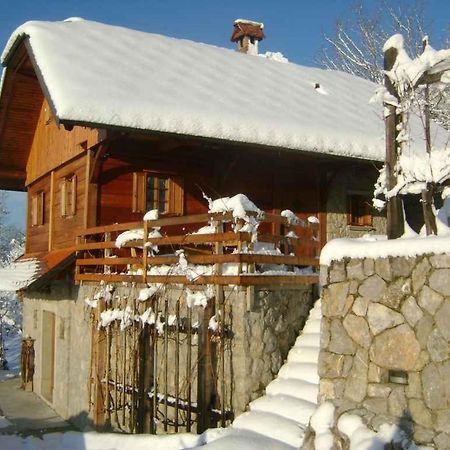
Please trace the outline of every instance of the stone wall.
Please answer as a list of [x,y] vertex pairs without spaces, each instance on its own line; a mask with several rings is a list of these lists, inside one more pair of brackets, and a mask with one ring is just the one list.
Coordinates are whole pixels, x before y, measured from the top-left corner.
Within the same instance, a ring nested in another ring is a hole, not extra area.
[[450,449],[450,255],[426,255],[413,258],[354,259],[335,262],[321,270],[323,320],[320,358],[319,362],[320,388],[320,401],[331,400],[337,405],[338,414],[347,411],[363,416],[368,424],[375,429],[383,422],[397,423],[411,419],[414,430],[414,438],[417,443],[433,443],[440,449]]

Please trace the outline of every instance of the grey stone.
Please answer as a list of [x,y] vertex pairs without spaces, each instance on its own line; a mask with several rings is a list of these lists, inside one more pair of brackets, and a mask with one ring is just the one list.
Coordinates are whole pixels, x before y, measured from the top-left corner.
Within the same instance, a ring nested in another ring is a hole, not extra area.
[[353,297],[348,295],[349,289],[349,282],[340,282],[338,283],[332,284],[323,290],[323,301],[322,305],[323,313],[326,317],[341,317],[345,316],[348,311],[351,307],[353,302]]
[[366,315],[369,302],[369,299],[362,297],[357,297],[354,301],[352,309],[355,315],[360,316],[364,316]]
[[327,400],[334,400],[342,398],[343,393],[344,389],[344,385],[345,381],[342,379],[333,379],[333,380],[321,378],[319,386],[319,402],[321,403]]
[[344,358],[343,370],[342,375],[343,377],[347,377],[350,372],[353,362],[353,356],[347,355],[345,355]]
[[353,280],[362,280],[366,278],[365,274],[364,273],[363,264],[362,260],[358,259],[353,259],[348,262],[347,267],[347,275],[348,279]]
[[405,388],[405,393],[408,399],[409,398],[422,398],[422,387],[421,383],[420,374],[417,372],[409,372],[408,377],[408,384]]
[[318,372],[320,377],[327,378],[334,378],[341,377],[343,369],[344,361],[344,356],[332,353],[321,351],[319,357],[319,361]]
[[375,265],[374,260],[370,258],[367,258],[363,260],[363,267],[364,273],[366,277],[369,276],[373,275],[375,272]]
[[329,266],[321,265],[320,267],[319,278],[319,282],[321,287],[325,287],[328,285],[329,275]]
[[358,281],[354,280],[351,280],[349,286],[349,294],[355,295],[356,293],[357,295],[359,285]]
[[425,256],[421,261],[417,263],[412,273],[412,281],[413,293],[417,293],[421,290],[425,283],[429,272],[432,267]]
[[450,257],[446,254],[441,254],[439,255],[433,255],[429,257],[430,262],[433,267],[436,268],[450,268]]
[[430,357],[428,351],[424,350],[422,351],[421,351],[414,366],[412,370],[415,371],[421,371],[430,361]]
[[[438,328],[447,341],[450,341],[450,303],[447,299],[441,306],[437,312],[435,318],[436,324]],[[450,285],[450,279],[449,282]]]
[[346,380],[344,395],[347,399],[357,402],[361,402],[365,398],[367,390],[368,359],[368,352],[360,348],[359,348],[355,356],[351,370]]
[[440,433],[435,437],[433,441],[436,446],[437,450],[449,450],[450,448],[450,434],[444,433]]
[[410,280],[404,278],[400,278],[389,284],[384,294],[380,297],[379,302],[393,309],[398,310],[405,296],[410,294],[411,290],[410,285]]
[[359,293],[362,297],[366,297],[370,300],[377,302],[381,298],[384,293],[386,289],[386,284],[384,280],[377,275],[373,275],[363,281],[359,288]]
[[389,328],[392,328],[403,323],[404,323],[404,317],[400,314],[389,308],[381,304],[375,303],[371,303],[368,307],[367,317],[369,326],[372,333],[376,335]]
[[438,365],[438,370],[442,380],[443,380],[444,390],[443,395],[445,395],[447,400],[447,404],[450,405],[450,360],[448,360]]
[[369,383],[367,393],[369,397],[374,397],[387,398],[391,392],[392,389],[388,385],[375,383]]
[[364,399],[363,405],[366,409],[377,414],[387,414],[388,412],[387,400],[383,398],[370,398],[365,400]]
[[408,402],[409,410],[414,421],[416,423],[425,427],[430,428],[433,426],[431,413],[426,406],[422,399],[410,399]]
[[347,333],[341,322],[337,319],[333,319],[331,323],[330,334],[330,342],[328,347],[331,352],[341,354],[354,354],[356,350],[356,345]]
[[352,314],[348,314],[343,321],[343,325],[348,334],[356,343],[364,348],[368,349],[371,343],[371,336],[369,330],[368,324],[364,318]]
[[378,366],[372,362],[370,362],[369,365],[368,377],[368,381],[372,383],[379,383],[383,381],[383,376],[386,370]]
[[401,312],[405,318],[408,323],[413,327],[415,326],[418,321],[422,318],[423,314],[422,310],[420,309],[415,300],[414,297],[410,296],[403,303],[401,308]]
[[329,279],[330,283],[335,283],[344,281],[346,278],[345,266],[343,262],[336,262],[335,260],[330,268],[329,273]]
[[448,296],[450,295],[450,269],[436,269],[429,278],[429,286],[440,294]]
[[428,408],[434,410],[446,408],[447,404],[445,395],[442,395],[445,390],[445,386],[441,377],[439,371],[437,367],[434,363],[431,363],[427,366],[426,366],[422,372],[423,397]]
[[441,304],[443,300],[443,296],[439,294],[435,291],[427,286],[424,286],[420,292],[418,300],[419,305],[425,310],[432,315],[434,315]]
[[447,433],[450,433],[450,409],[446,408],[448,409],[437,411],[436,414],[436,428],[439,432],[440,431]]
[[433,441],[433,437],[435,436],[435,432],[431,429],[428,429],[417,424],[414,428],[414,432],[413,437],[416,444],[426,445],[430,445]]
[[425,349],[427,345],[429,335],[434,327],[434,323],[433,319],[429,314],[425,314],[417,323],[415,327],[417,340],[418,340],[422,349]]
[[391,281],[392,279],[392,272],[390,262],[388,258],[381,258],[375,260],[375,270],[376,274],[377,274],[386,281]]
[[411,272],[414,267],[416,262],[415,258],[396,257],[392,259],[391,264],[392,274],[393,278],[400,277],[408,277],[411,273]]
[[328,348],[329,343],[330,339],[330,325],[331,321],[327,318],[323,317],[321,321],[320,343],[320,345],[321,349],[325,349]]
[[388,398],[388,404],[389,414],[395,417],[399,417],[403,416],[408,407],[405,392],[403,387],[395,387],[392,391]]
[[442,335],[438,329],[433,329],[428,339],[427,344],[427,348],[430,354],[431,360],[436,362],[443,361],[449,357],[449,345],[445,338]]
[[370,350],[371,361],[380,366],[388,369],[411,370],[416,362],[420,352],[420,347],[419,343],[416,339],[413,331],[406,323],[385,331],[375,337]]

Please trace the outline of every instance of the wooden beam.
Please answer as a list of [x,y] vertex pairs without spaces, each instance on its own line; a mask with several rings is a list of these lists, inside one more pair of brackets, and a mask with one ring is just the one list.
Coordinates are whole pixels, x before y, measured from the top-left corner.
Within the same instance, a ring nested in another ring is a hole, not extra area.
[[56,172],[52,171],[50,177],[50,195],[49,216],[48,239],[48,251],[52,251],[53,247],[54,225],[55,213],[54,209],[55,199],[55,173]]

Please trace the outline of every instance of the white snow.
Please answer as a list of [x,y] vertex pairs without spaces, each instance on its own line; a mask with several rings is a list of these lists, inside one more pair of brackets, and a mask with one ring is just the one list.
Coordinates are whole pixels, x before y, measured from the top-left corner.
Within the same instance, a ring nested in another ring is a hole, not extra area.
[[40,273],[41,266],[39,260],[32,258],[28,259],[23,259],[13,262],[7,266],[0,269],[0,291],[16,291],[24,288],[28,286],[37,279]]
[[[388,240],[384,237],[376,236],[368,236],[360,238],[352,239],[345,238],[341,239],[335,239],[327,243],[322,250],[320,258],[320,264],[329,266],[332,261],[338,261],[347,258],[370,258],[405,257],[414,257],[420,255],[432,253],[437,254],[450,253],[450,238],[448,235],[438,236],[412,236],[409,232],[406,236],[398,239]],[[449,228],[445,226],[445,231]]]
[[[205,137],[366,159],[384,160],[384,125],[382,119],[382,106],[368,103],[375,87],[373,83],[345,73],[280,63],[269,58],[255,58],[229,49],[127,29],[86,20],[64,22],[31,21],[20,26],[11,36],[2,55],[6,77],[12,50],[21,39],[28,38],[35,61],[49,93],[49,101],[53,105],[58,121],[89,125],[96,124]],[[316,83],[327,88],[328,95],[318,95],[314,87]],[[251,80],[251,89],[241,80]],[[241,115],[245,110],[245,121]]]

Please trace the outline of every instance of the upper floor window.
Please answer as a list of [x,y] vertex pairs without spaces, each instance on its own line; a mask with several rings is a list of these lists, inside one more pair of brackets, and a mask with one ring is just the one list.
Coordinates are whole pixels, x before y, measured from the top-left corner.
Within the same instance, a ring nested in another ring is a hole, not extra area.
[[31,198],[31,226],[39,226],[45,223],[45,191],[40,191],[33,194]]
[[62,179],[60,185],[60,195],[61,217],[73,217],[76,213],[76,175],[70,175]]
[[179,178],[144,172],[135,172],[133,175],[133,197],[132,208],[133,212],[137,212],[144,213],[150,210],[156,209],[162,214],[172,214],[179,215],[183,214],[183,202],[184,204],[182,182]]
[[359,226],[366,227],[372,226],[372,207],[370,199],[370,195],[361,193],[350,193],[348,196],[348,217],[347,224],[353,226]]

